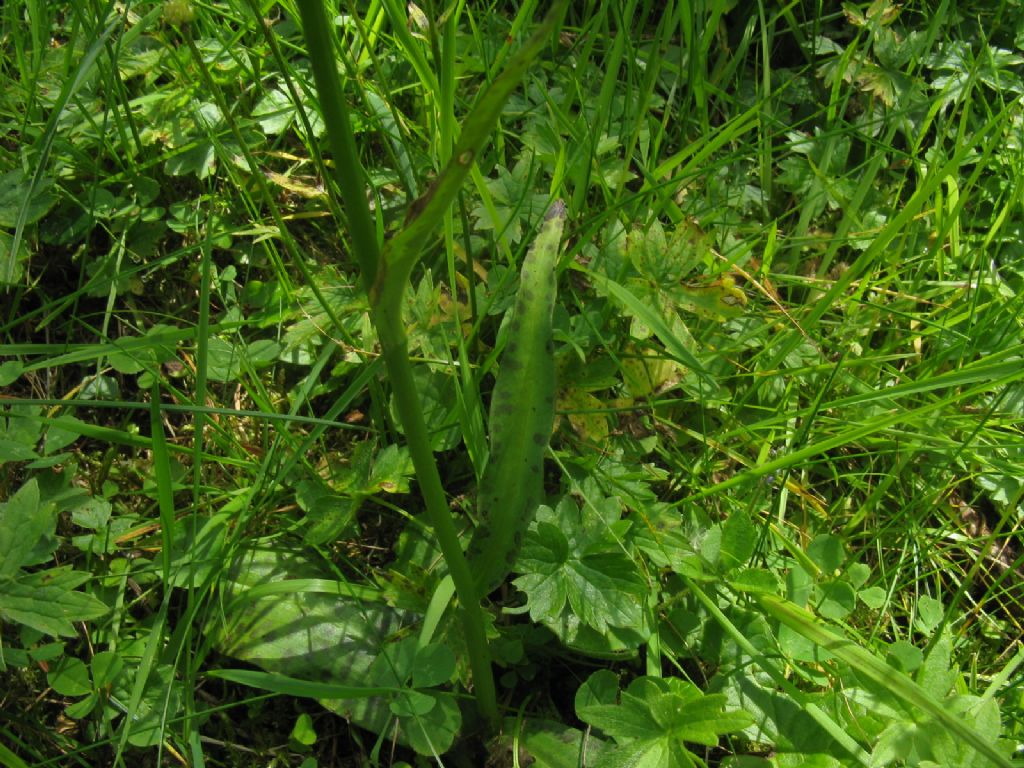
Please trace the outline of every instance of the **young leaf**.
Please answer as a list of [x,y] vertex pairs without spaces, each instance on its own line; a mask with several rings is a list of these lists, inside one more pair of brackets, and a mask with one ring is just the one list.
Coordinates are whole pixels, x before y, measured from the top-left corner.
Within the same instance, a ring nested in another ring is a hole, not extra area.
[[290,740],[300,749],[310,747],[316,743],[317,734],[312,719],[308,713],[301,713],[297,719],[290,735]]
[[[722,694],[704,695],[694,684],[675,678],[642,677],[633,681],[623,693],[619,704],[601,702],[608,700],[606,672],[600,671],[594,674],[600,677],[592,687],[585,683],[586,693],[577,694],[576,711],[580,719],[602,730],[621,744],[642,751],[644,763],[617,762],[616,764],[671,765],[695,765],[681,743],[690,742],[711,746],[717,745],[720,735],[740,730],[752,724],[752,718],[742,710],[725,710],[726,696]],[[672,755],[672,761],[663,762],[662,755]]]
[[482,478],[478,502],[479,522],[469,548],[470,565],[481,595],[494,589],[510,572],[527,527],[541,499],[543,458],[554,421],[555,367],[553,356],[552,319],[556,294],[556,268],[562,231],[566,214],[564,202],[556,201],[548,213],[538,235],[523,264],[518,295],[509,330],[509,341],[505,349],[492,398],[490,413],[490,456]]
[[0,506],[0,578],[13,576],[21,567],[41,563],[58,545],[53,535],[56,522],[56,511],[52,504],[40,504],[39,491],[37,481],[33,479],[26,483],[4,504]]

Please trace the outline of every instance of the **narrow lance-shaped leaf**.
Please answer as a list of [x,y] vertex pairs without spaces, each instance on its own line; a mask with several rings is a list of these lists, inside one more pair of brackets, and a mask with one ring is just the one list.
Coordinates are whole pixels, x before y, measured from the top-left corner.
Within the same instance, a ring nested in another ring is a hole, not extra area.
[[490,417],[490,454],[478,494],[478,525],[469,548],[470,563],[478,588],[484,593],[496,587],[510,572],[526,529],[540,500],[542,488],[542,466],[554,419],[555,369],[553,355],[552,318],[556,294],[556,268],[566,212],[563,201],[556,201],[549,211],[538,235],[522,265],[519,289],[491,402]]

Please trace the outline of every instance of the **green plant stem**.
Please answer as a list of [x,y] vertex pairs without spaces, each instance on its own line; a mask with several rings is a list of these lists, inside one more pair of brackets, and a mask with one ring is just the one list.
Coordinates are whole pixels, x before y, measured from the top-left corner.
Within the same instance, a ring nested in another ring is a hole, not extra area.
[[[461,547],[433,454],[408,356],[408,347],[401,316],[401,299],[407,283],[407,271],[399,270],[388,280],[383,281],[380,300],[372,303],[371,317],[377,330],[389,378],[428,516],[456,588],[464,618],[464,629],[478,710],[488,728],[494,732],[500,725],[495,686],[480,599]],[[335,65],[328,25],[321,0],[299,0],[299,7],[331,149],[335,156],[337,177],[351,227],[350,235],[362,272],[363,283],[369,291],[381,270],[380,253],[363,189],[364,179]]]
[[377,243],[376,232],[365,194],[365,175],[359,157],[336,67],[329,23],[324,11],[322,0],[297,0],[303,23],[303,31],[320,100],[320,108],[327,129],[326,136],[330,150],[335,159],[335,179],[342,197],[349,226],[349,233],[364,285],[368,289],[373,285],[380,262],[380,250]]
[[380,339],[382,354],[388,371],[398,413],[405,431],[409,450],[429,519],[453,580],[465,620],[463,628],[475,689],[475,696],[480,714],[490,730],[496,731],[500,725],[495,686],[480,599],[467,561],[462,550],[433,455],[429,433],[424,421],[409,359],[406,338],[400,314],[400,305],[385,300],[374,308],[372,317]]

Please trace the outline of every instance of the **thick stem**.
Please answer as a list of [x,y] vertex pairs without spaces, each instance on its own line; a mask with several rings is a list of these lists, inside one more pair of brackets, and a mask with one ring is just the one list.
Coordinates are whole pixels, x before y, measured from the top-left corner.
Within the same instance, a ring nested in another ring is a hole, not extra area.
[[413,370],[409,361],[406,337],[401,321],[400,301],[393,301],[386,291],[380,303],[373,309],[372,318],[378,334],[395,401],[430,522],[454,583],[464,618],[463,626],[479,711],[490,729],[495,732],[500,724],[495,687],[483,613],[473,578],[459,541],[456,528],[439,475],[413,376]]
[[331,150],[334,155],[337,181],[345,203],[353,249],[359,261],[365,286],[381,285],[379,297],[371,291],[371,316],[378,333],[387,370],[428,516],[453,579],[464,619],[463,623],[478,709],[488,727],[495,732],[500,724],[496,694],[483,613],[477,591],[459,542],[455,525],[438,473],[413,376],[401,314],[402,299],[408,280],[411,260],[390,274],[383,274],[387,266],[382,261],[364,192],[364,178],[335,64],[332,42],[322,0],[298,0],[299,7]]

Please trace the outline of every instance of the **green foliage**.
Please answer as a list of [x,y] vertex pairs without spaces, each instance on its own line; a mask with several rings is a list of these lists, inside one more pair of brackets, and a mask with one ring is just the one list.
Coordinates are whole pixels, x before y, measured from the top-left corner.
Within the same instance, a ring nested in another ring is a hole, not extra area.
[[649,768],[663,768],[705,765],[704,761],[685,747],[685,743],[713,746],[718,744],[720,735],[740,730],[752,721],[746,712],[725,710],[725,696],[718,694],[704,695],[693,683],[675,678],[639,677],[619,694],[617,677],[609,670],[600,670],[589,677],[576,693],[575,708],[580,719],[603,732],[616,741],[619,747],[602,753],[598,766],[634,765]]
[[489,422],[489,454],[478,492],[478,523],[468,551],[480,595],[492,591],[503,582],[511,570],[526,531],[541,500],[543,463],[554,420],[555,408],[555,367],[552,322],[557,286],[556,272],[566,211],[563,201],[556,201],[545,217],[544,223],[523,263],[516,303],[509,321],[504,350],[492,395]]
[[[303,555],[274,548],[254,548],[237,559],[221,583],[227,607],[225,620],[212,639],[222,653],[254,663],[270,674],[259,675],[230,670],[219,673],[223,678],[293,694],[311,696],[348,719],[381,734],[387,733],[424,755],[449,749],[459,730],[462,716],[450,692],[435,689],[452,681],[456,661],[449,647],[437,644],[419,645],[415,638],[389,638],[408,619],[407,614],[384,605],[380,593],[335,580]],[[323,691],[303,681],[330,681]]]
[[623,553],[620,545],[609,533],[609,527],[618,520],[620,509],[615,499],[600,500],[585,514],[570,497],[564,497],[555,508],[543,507],[538,511],[535,529],[529,535],[516,569],[524,573],[513,583],[525,593],[531,618],[552,628],[569,645],[575,645],[581,635],[605,639],[616,635],[613,629],[632,630],[634,638],[641,638],[645,620],[642,604],[647,586],[634,561]]
[[53,501],[41,500],[38,482],[32,478],[9,499],[0,505],[0,615],[3,619],[52,636],[73,636],[77,632],[71,623],[99,618],[110,610],[106,604],[77,588],[91,579],[91,574],[63,566],[34,570],[28,568],[47,562],[59,543],[54,535],[57,508]]
[[[0,527],[0,646],[5,706],[0,762],[12,765],[338,765],[480,765],[1007,766],[1024,736],[1020,675],[1021,570],[1024,242],[1019,200],[1023,52],[1019,4],[843,3],[566,4],[558,25],[535,18],[536,5],[372,3],[304,21],[315,0],[269,6],[233,0],[212,4],[5,3],[0,11],[0,124]],[[562,199],[565,216],[542,223],[551,201]]]

